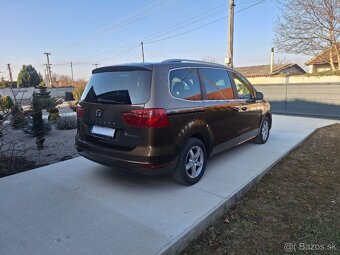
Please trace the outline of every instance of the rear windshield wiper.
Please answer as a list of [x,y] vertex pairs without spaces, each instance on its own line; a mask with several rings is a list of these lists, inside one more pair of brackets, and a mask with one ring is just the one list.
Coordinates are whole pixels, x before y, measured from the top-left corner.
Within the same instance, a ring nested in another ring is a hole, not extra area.
[[106,103],[121,104],[126,104],[124,102],[111,100],[104,99],[98,98],[97,100],[99,101],[97,102]]

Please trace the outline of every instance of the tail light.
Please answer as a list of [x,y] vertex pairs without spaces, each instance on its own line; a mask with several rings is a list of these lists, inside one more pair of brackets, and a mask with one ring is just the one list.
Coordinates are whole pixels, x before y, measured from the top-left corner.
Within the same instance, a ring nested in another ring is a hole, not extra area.
[[139,128],[161,128],[170,126],[169,120],[165,110],[163,109],[144,109],[142,110],[133,110],[128,112],[124,112],[123,115],[124,122],[129,126]]
[[82,119],[84,115],[84,109],[79,105],[77,105],[76,110],[77,117],[78,119]]

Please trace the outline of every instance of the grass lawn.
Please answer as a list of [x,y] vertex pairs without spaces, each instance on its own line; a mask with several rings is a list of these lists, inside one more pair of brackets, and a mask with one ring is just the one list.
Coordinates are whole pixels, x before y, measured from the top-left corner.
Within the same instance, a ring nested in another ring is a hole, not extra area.
[[209,228],[202,233],[197,239],[193,240],[181,254],[195,255],[200,254],[314,254],[340,254],[340,124],[335,124],[330,126],[316,130],[309,138],[282,160],[253,188],[227,213],[220,218]]

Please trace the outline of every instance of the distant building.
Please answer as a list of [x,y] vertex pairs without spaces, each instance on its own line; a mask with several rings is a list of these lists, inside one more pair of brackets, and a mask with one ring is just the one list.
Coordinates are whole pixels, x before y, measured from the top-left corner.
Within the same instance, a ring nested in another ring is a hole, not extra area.
[[[327,49],[322,52],[322,53],[311,59],[305,63],[308,67],[309,65],[309,73],[314,73],[328,71],[332,70],[330,63],[330,48]],[[338,61],[334,48],[333,50],[333,61],[334,65],[338,66]],[[338,47],[340,51],[340,43],[338,43]]]
[[272,73],[271,70],[271,65],[248,66],[244,67],[236,67],[235,69],[245,76],[246,77],[269,77],[277,75],[289,76],[290,75],[299,75],[307,73],[297,64],[275,64],[274,63]]

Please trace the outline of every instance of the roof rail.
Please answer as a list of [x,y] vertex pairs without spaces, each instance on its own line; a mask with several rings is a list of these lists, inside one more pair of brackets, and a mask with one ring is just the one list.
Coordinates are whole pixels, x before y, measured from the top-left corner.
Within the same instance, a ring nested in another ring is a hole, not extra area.
[[224,67],[226,66],[218,63],[209,62],[205,61],[194,60],[186,59],[168,59],[161,62],[164,63],[179,63],[177,62],[182,63],[195,63],[210,64],[224,66]]

